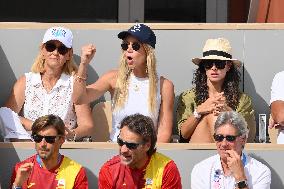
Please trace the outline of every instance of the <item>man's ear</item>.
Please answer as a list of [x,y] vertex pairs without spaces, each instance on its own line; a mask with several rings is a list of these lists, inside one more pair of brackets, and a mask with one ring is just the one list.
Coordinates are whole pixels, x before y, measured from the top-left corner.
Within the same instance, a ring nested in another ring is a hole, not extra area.
[[61,148],[61,146],[65,141],[65,136],[61,136],[59,139],[60,145]]
[[150,147],[151,147],[151,143],[149,142],[148,142],[144,144],[144,147],[146,152],[149,151]]
[[242,138],[241,136],[241,141],[243,149],[244,149],[245,145],[247,141],[247,136],[243,136]]

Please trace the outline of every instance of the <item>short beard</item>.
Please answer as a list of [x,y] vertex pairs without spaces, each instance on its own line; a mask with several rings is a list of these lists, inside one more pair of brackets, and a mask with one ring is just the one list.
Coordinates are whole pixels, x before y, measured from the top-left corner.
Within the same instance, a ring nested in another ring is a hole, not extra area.
[[44,155],[39,155],[41,159],[46,160],[48,160],[50,158],[50,154],[46,154]]
[[45,154],[42,154],[38,153],[38,155],[39,155],[41,159],[45,160],[49,160],[51,156],[51,151],[50,150],[46,151],[46,149],[42,149],[40,150],[45,150]]

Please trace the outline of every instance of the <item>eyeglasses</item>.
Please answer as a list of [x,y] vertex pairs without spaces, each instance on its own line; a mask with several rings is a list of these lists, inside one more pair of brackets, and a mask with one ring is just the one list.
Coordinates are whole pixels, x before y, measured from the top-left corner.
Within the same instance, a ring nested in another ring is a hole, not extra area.
[[142,143],[133,143],[124,141],[118,137],[117,136],[117,141],[118,145],[122,147],[124,145],[126,145],[127,148],[131,150],[137,149],[139,145],[144,144]]
[[226,137],[226,141],[230,142],[234,142],[238,136],[241,136],[239,135],[235,136],[231,135],[223,136],[225,135],[217,134],[219,135],[214,134],[213,136],[215,141],[218,142],[222,142]]
[[[136,51],[138,51],[140,49],[141,45],[137,42],[133,42],[132,45],[132,49]],[[121,45],[122,50],[126,51],[128,48],[129,43],[125,42],[124,41]]]
[[58,53],[62,55],[65,55],[68,51],[69,49],[64,45],[63,44],[57,47],[55,43],[51,42],[47,42],[46,44],[45,42],[45,49],[49,52],[53,52],[56,48],[58,52]]
[[206,70],[207,68],[207,70],[212,68],[213,66],[214,64],[217,69],[224,69],[227,63],[227,61],[223,60],[202,60],[201,65],[203,65]]
[[36,134],[34,135],[32,135],[33,140],[37,143],[40,143],[42,141],[43,137],[47,143],[51,144],[55,143],[55,141],[58,136],[43,136]]

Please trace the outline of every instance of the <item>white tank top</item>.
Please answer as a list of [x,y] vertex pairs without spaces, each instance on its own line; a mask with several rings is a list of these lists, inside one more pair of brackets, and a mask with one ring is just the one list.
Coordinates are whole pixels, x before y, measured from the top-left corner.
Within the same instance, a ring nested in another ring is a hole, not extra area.
[[72,129],[76,127],[77,120],[74,108],[72,101],[73,83],[73,76],[68,75],[63,73],[58,81],[51,91],[49,92],[46,91],[43,86],[40,73],[34,73],[30,72],[25,74],[26,80],[25,98],[24,109],[24,117],[34,121],[39,117],[44,115],[53,114],[59,116],[64,121],[65,125]]
[[125,106],[120,109],[113,111],[112,116],[112,131],[110,135],[110,139],[113,141],[116,141],[119,134],[120,121],[127,116],[137,113],[138,113],[151,117],[154,123],[155,127],[157,127],[159,114],[159,110],[161,102],[160,87],[160,77],[158,77],[157,87],[157,91],[156,106],[155,112],[151,113],[148,108],[149,85],[149,81],[148,77],[146,78],[139,78],[132,74],[130,76],[128,92],[128,98],[125,103],[124,105]]

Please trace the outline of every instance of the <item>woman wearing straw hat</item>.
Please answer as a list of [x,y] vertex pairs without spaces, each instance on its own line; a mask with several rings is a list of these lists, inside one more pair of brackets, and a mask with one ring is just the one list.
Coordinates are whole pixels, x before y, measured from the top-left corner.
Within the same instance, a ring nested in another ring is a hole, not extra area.
[[[25,74],[18,79],[13,88],[12,92],[5,105],[0,111],[0,115],[4,124],[4,139],[12,141],[30,141],[31,139],[30,133],[33,122],[39,117],[49,114],[53,114],[59,116],[64,122],[66,126],[66,139],[72,141],[87,136],[92,131],[93,125],[90,108],[88,104],[78,105],[74,105],[72,100],[73,80],[73,74],[77,71],[77,67],[74,62],[73,57],[73,50],[72,46],[73,36],[71,30],[61,27],[51,27],[45,33],[42,42],[40,46],[38,55],[31,69],[31,72]],[[22,117],[17,115],[23,108],[23,113]]]
[[203,58],[192,58],[192,62],[198,66],[197,70],[194,74],[193,83],[195,87],[182,93],[179,98],[177,112],[177,118],[180,134],[180,142],[213,142],[214,124],[220,112],[233,110],[239,112],[244,117],[248,124],[249,130],[248,142],[253,142],[255,135],[255,124],[254,111],[250,97],[239,90],[240,77],[240,73],[238,69],[241,65],[240,61],[236,59],[232,59],[231,48],[229,41],[223,38],[218,38],[216,39],[209,39],[207,40],[203,49]]
[[76,76],[73,97],[75,102],[79,103],[88,103],[98,98],[106,92],[110,92],[112,100],[112,131],[109,138],[113,141],[116,141],[119,133],[119,126],[122,119],[127,116],[132,114],[139,113],[151,117],[155,125],[157,133],[157,142],[169,142],[171,138],[172,128],[173,113],[174,91],[172,82],[161,76],[157,73],[155,51],[156,37],[153,31],[147,26],[143,24],[136,24],[126,31],[123,31],[118,34],[118,38],[122,39],[122,45],[121,43],[122,53],[119,65],[119,69],[110,71],[103,75],[93,84],[86,87],[84,80],[86,79],[86,68],[94,54],[95,47],[91,45],[83,47],[89,49],[89,53],[82,55],[77,77]]

